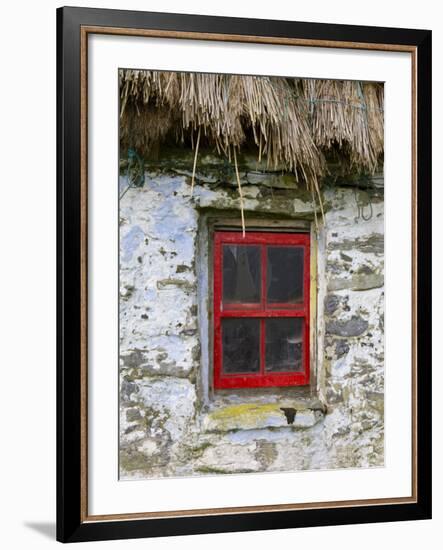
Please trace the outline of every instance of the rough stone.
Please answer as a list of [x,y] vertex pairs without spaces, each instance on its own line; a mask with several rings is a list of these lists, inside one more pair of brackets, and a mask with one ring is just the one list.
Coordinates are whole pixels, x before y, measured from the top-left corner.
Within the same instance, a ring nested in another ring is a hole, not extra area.
[[343,251],[356,250],[367,253],[384,254],[384,234],[372,234],[365,238],[358,238],[354,241],[349,239],[345,239],[341,241],[337,240],[331,241],[328,245],[328,250],[336,250]]
[[339,306],[340,302],[340,297],[334,294],[328,294],[325,298],[324,302],[324,306],[325,312],[328,315],[332,315],[336,310]]
[[354,337],[362,335],[368,328],[368,322],[362,318],[354,315],[351,319],[347,320],[334,320],[326,322],[326,333],[329,334],[346,337]]
[[123,378],[120,385],[120,394],[123,401],[129,401],[131,397],[131,395],[138,392],[138,387],[136,383],[127,381]]
[[275,443],[264,439],[261,439],[256,442],[255,459],[260,463],[263,470],[266,471],[270,468],[277,457],[278,453]]
[[139,409],[135,408],[131,408],[133,409],[128,409],[126,412],[126,417],[129,423],[130,422],[131,422],[139,420],[141,418],[141,414]]
[[[312,427],[320,420],[323,414],[321,411],[309,409],[299,409],[298,403],[292,403],[281,403],[258,404],[250,403],[239,405],[233,405],[217,409],[203,417],[202,430],[209,432],[222,432],[243,429],[241,430],[285,427],[289,426],[294,429]],[[287,413],[292,410],[292,414]]]
[[[193,157],[179,158],[173,171],[169,171],[162,160],[147,178],[143,188],[128,190],[120,203],[120,479],[172,476],[204,475],[381,466],[384,462],[384,319],[383,200],[373,201],[374,216],[370,221],[357,220],[352,188],[328,188],[324,191],[325,225],[318,248],[319,270],[317,281],[318,297],[318,361],[311,367],[317,386],[309,389],[278,389],[262,393],[230,392],[228,397],[212,393],[203,363],[205,355],[210,358],[211,339],[203,331],[210,331],[210,302],[197,294],[204,281],[197,251],[208,244],[201,235],[201,221],[206,212],[217,212],[217,216],[240,214],[235,174],[221,166],[214,156],[203,154],[193,195],[190,191],[190,179]],[[282,177],[278,170],[265,174],[263,168],[244,161],[240,168],[245,194],[246,226],[249,218],[314,220],[315,209],[310,194],[294,184],[293,177]],[[233,186],[220,185],[228,178]]]
[[350,348],[348,343],[344,340],[337,340],[336,343],[335,348],[335,352],[338,357],[342,357],[342,356],[347,354],[348,353]]

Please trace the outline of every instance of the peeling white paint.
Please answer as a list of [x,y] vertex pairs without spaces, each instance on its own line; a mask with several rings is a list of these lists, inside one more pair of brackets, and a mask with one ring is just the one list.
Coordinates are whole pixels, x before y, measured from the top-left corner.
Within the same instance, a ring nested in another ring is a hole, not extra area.
[[[383,201],[373,203],[373,216],[370,221],[356,220],[357,210],[352,189],[327,190],[324,201],[333,206],[327,213],[318,248],[318,292],[317,371],[317,397],[327,404],[327,414],[309,407],[310,400],[296,412],[292,426],[279,408],[255,420],[239,417],[223,427],[207,414],[219,406],[216,401],[210,401],[209,375],[211,353],[208,334],[211,326],[207,308],[208,278],[203,276],[199,261],[208,261],[206,232],[199,232],[199,209],[239,210],[239,200],[233,189],[197,184],[192,197],[187,177],[159,175],[147,178],[144,188],[129,189],[120,203],[120,344],[121,408],[120,420],[121,479],[150,477],[309,469],[382,466],[384,462],[384,427],[383,408],[384,374]],[[244,188],[246,218],[256,212],[303,216],[314,212],[311,202],[291,195],[286,201],[280,190],[277,201],[268,192],[262,198],[260,185],[249,185]],[[256,396],[256,403],[284,403],[276,389],[275,396]],[[246,401],[241,392],[234,392],[229,400],[236,405]],[[364,329],[355,336],[347,326],[349,322]]]

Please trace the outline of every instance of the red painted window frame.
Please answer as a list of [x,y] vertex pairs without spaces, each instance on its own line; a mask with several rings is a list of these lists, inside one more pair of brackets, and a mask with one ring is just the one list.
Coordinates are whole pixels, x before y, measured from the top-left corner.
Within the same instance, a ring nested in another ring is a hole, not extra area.
[[[309,384],[310,376],[310,346],[309,342],[310,328],[310,235],[305,233],[249,232],[243,237],[241,232],[235,231],[215,231],[214,236],[214,305],[214,376],[213,381],[214,389],[225,389],[290,386],[299,386]],[[222,248],[224,244],[254,244],[263,246],[261,254],[261,302],[259,307],[253,307],[249,304],[243,304],[241,309],[223,308],[222,302],[223,274],[223,263]],[[268,245],[276,245],[301,246],[304,250],[304,270],[303,274],[304,292],[304,300],[302,304],[286,305],[278,309],[274,307],[267,307],[265,291],[266,287],[267,254],[262,251]],[[242,318],[261,318],[260,353],[260,374],[251,373],[245,374],[227,374],[222,372],[222,341],[221,326],[223,318]],[[300,317],[304,319],[303,361],[304,365],[304,372],[270,373],[266,374],[264,370],[265,337],[264,328],[264,321],[268,318],[289,318]]]

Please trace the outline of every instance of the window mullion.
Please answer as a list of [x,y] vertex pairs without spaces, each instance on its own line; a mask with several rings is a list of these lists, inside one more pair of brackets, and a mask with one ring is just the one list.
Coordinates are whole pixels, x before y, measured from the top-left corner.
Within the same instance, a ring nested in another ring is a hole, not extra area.
[[262,318],[260,324],[260,375],[264,375],[265,373],[265,320],[266,319]]
[[[264,243],[261,247],[261,271],[262,269],[261,278],[261,298],[262,310],[266,312],[267,302],[266,297],[267,259],[266,246]],[[260,374],[263,376],[265,373],[265,349],[266,343],[265,339],[266,321],[262,317],[260,325],[261,330],[260,339]]]
[[266,288],[267,280],[266,282],[267,272],[267,262],[266,245],[261,245],[261,272],[262,270],[261,277],[261,299],[262,309],[265,311],[267,307],[266,292]]

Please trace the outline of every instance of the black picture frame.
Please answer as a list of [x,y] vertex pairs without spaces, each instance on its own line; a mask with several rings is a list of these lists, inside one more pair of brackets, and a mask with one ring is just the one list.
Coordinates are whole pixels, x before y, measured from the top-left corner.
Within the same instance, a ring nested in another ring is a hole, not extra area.
[[[431,31],[268,20],[65,7],[57,9],[57,334],[57,540],[67,542],[225,532],[426,519],[431,516]],[[389,504],[342,506],[235,513],[198,514],[179,517],[153,517],[146,519],[88,520],[82,511],[84,473],[82,469],[85,453],[82,431],[85,379],[80,367],[85,343],[84,328],[82,324],[82,279],[85,267],[82,255],[82,210],[85,206],[85,198],[81,190],[82,150],[81,30],[86,27],[98,27],[112,29],[135,29],[187,33],[204,33],[230,36],[269,37],[276,40],[322,41],[326,47],[339,43],[360,44],[362,48],[377,44],[393,50],[398,46],[404,46],[415,52],[416,76],[415,142],[416,192],[416,314],[414,328],[416,335],[415,423],[416,427],[416,497],[414,502],[397,502]]]

